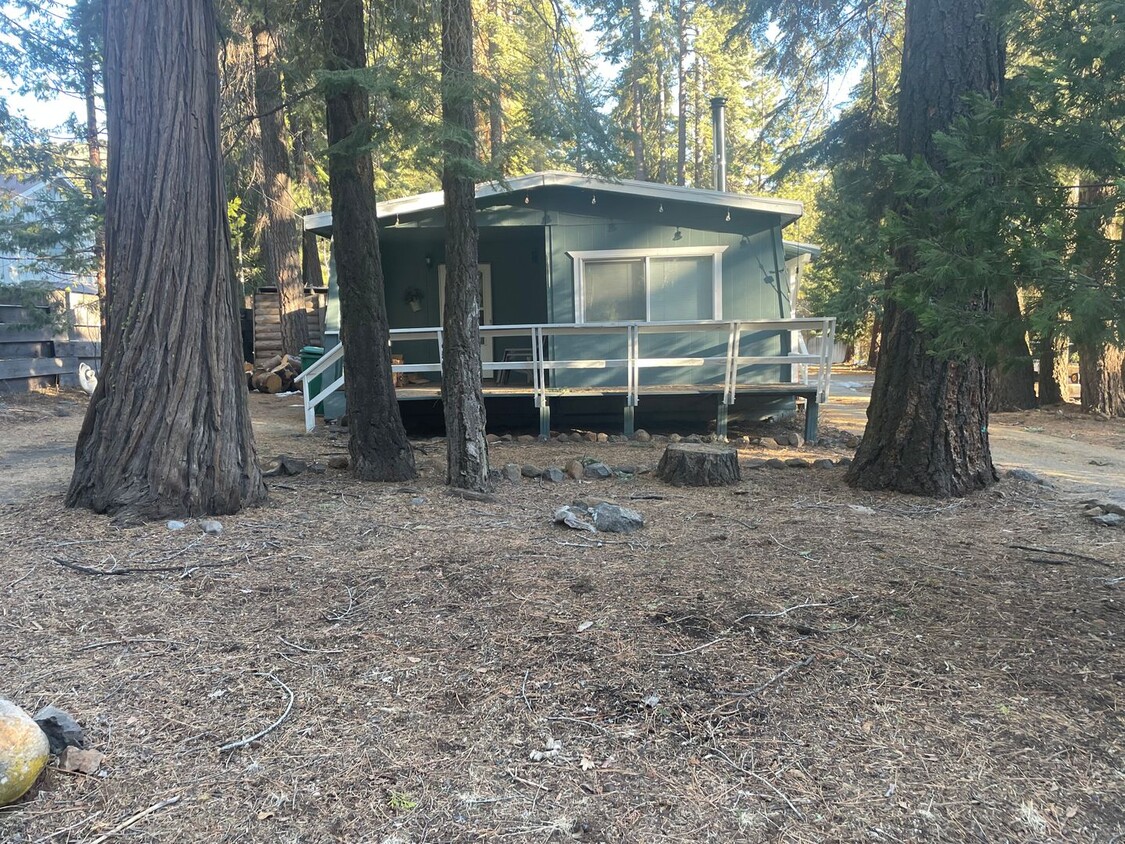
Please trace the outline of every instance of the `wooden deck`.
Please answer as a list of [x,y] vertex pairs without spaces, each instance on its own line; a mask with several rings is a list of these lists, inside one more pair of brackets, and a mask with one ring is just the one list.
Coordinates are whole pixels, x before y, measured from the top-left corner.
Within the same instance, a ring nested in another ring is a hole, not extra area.
[[[633,433],[635,408],[644,396],[717,396],[716,432],[725,437],[728,411],[739,396],[799,397],[807,400],[806,439],[816,440],[817,406],[828,399],[830,360],[835,324],[833,317],[771,320],[717,320],[650,323],[537,324],[481,327],[482,339],[519,337],[526,342],[527,353],[518,359],[482,362],[485,400],[527,397],[538,410],[541,437],[550,430],[551,399],[567,397],[622,397],[624,406],[624,432]],[[301,376],[307,431],[314,430],[316,406],[344,385],[342,346],[333,347]],[[551,338],[575,336],[616,337],[627,354],[622,358],[551,357]],[[433,379],[441,368],[443,331],[436,328],[391,329],[392,350],[396,342],[424,340],[435,342],[437,361],[394,365],[394,371],[406,378]],[[742,350],[743,336],[774,333],[788,339],[780,348],[805,348],[803,343],[792,340],[805,331],[816,332],[826,339],[819,353],[745,354]],[[641,352],[641,335],[702,335],[699,357],[644,357]],[[652,370],[687,370],[703,376],[722,369],[721,380],[708,375],[705,381],[691,383],[645,384]],[[396,388],[399,401],[440,400],[440,383],[434,379]],[[556,387],[557,380],[574,381],[576,371],[600,370],[615,373],[603,380],[624,381],[618,384]],[[794,374],[793,382],[762,381],[763,375],[779,373],[788,366]],[[309,385],[315,378],[336,378],[313,396]],[[809,379],[809,367],[816,367],[816,380]],[[570,373],[566,379],[556,374]],[[714,351],[725,348],[725,355]]]

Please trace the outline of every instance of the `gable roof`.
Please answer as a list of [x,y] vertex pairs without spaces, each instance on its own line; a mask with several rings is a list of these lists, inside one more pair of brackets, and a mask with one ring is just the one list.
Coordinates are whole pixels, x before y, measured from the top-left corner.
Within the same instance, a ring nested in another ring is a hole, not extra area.
[[[689,187],[667,185],[630,179],[612,180],[597,176],[560,171],[544,171],[500,181],[480,183],[476,187],[477,208],[514,204],[518,194],[525,194],[525,200],[536,192],[553,189],[574,192],[588,192],[652,200],[696,208],[719,208],[777,215],[782,227],[799,218],[803,212],[803,205],[797,201],[754,196]],[[443,209],[443,191],[435,191],[378,203],[378,218],[382,221],[428,214]],[[331,231],[332,212],[321,212],[304,216],[305,230],[326,234]]]
[[26,197],[31,195],[46,186],[46,182],[36,177],[5,174],[0,176],[0,195],[11,197]]

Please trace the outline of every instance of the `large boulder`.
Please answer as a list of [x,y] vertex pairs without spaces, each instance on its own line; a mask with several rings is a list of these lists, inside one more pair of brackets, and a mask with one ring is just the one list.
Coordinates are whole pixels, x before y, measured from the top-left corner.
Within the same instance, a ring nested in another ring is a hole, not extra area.
[[8,701],[0,699],[0,806],[6,805],[20,798],[29,790],[47,764],[50,746],[48,738],[33,719],[19,707]]

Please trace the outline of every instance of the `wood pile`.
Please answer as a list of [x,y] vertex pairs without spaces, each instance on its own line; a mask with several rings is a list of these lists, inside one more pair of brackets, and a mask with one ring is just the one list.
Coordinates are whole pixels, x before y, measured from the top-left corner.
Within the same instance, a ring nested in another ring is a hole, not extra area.
[[245,366],[248,389],[273,394],[295,390],[294,380],[302,371],[300,360],[288,355],[275,355],[259,365],[246,363]]

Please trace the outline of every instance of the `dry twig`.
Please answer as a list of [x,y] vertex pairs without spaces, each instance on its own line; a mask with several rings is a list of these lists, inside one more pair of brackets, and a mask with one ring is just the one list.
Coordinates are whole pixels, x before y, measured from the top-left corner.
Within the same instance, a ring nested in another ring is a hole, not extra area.
[[247,745],[262,738],[284,723],[291,713],[295,697],[293,692],[287,685],[272,673],[264,672],[257,672],[257,676],[264,676],[269,678],[279,685],[288,694],[288,701],[284,711],[280,717],[266,728],[249,737],[228,743],[219,748],[220,753],[227,752]]

